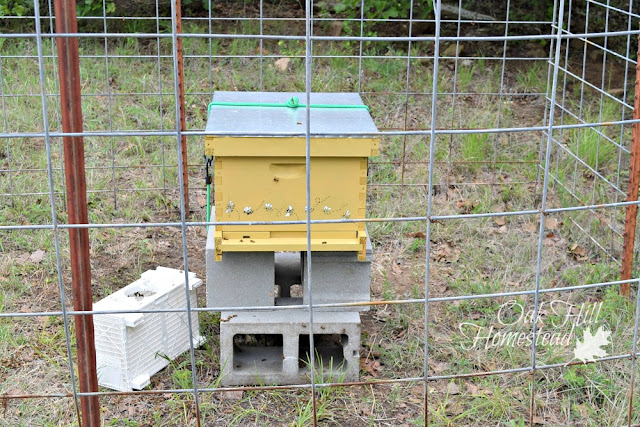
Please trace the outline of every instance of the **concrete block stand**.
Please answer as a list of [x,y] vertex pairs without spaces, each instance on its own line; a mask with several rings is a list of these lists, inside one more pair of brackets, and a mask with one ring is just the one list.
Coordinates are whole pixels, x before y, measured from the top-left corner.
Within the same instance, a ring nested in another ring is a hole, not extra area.
[[361,326],[358,312],[322,312],[314,313],[313,332],[309,325],[309,313],[305,310],[282,310],[271,312],[248,312],[242,313],[222,312],[220,325],[221,367],[222,385],[277,384],[297,384],[310,382],[309,359],[309,334],[314,333],[316,352],[319,356],[316,360],[316,372],[323,373],[316,378],[316,382],[329,381],[357,381],[359,373],[359,357]]
[[[359,377],[359,359],[361,328],[359,311],[369,310],[369,306],[349,307],[330,307],[314,309],[314,323],[312,329],[309,323],[309,313],[306,309],[274,310],[273,306],[308,304],[306,252],[225,252],[221,261],[214,261],[214,227],[210,225],[206,244],[207,290],[207,307],[219,307],[222,312],[220,325],[221,385],[298,384],[310,382],[310,338],[312,334],[316,353],[316,382],[334,382],[357,381]],[[365,261],[359,261],[356,252],[312,252],[312,266],[313,303],[318,304],[370,301],[371,241],[367,238],[367,256]],[[242,312],[233,311],[233,307],[263,307],[260,311]]]

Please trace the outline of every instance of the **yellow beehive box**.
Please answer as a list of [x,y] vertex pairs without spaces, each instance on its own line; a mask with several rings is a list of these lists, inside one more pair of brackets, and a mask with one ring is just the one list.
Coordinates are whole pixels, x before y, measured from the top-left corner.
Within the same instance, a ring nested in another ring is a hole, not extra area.
[[[215,221],[227,222],[304,221],[306,217],[306,110],[303,105],[305,93],[216,92],[210,105],[205,140],[205,155],[214,157]],[[378,155],[377,129],[359,95],[352,93],[313,93],[311,97],[310,186],[312,220],[365,219],[368,157]],[[218,225],[215,229],[215,259],[220,260],[225,251],[302,251],[307,249],[306,224],[271,224],[267,225]],[[366,255],[366,232],[364,223],[350,222],[311,224],[311,250],[316,251],[355,251],[363,261]]]

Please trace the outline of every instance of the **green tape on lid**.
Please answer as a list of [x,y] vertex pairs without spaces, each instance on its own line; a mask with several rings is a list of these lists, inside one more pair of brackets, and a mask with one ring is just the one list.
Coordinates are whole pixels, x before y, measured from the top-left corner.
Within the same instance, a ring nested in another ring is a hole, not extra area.
[[[306,104],[300,104],[298,97],[292,97],[283,103],[271,103],[249,102],[211,102],[208,106],[208,112],[210,115],[210,111],[213,106],[225,106],[248,107],[275,107],[302,108],[306,108]],[[309,108],[323,108],[346,109],[365,109],[369,112],[369,107],[365,105],[323,104],[310,104]]]

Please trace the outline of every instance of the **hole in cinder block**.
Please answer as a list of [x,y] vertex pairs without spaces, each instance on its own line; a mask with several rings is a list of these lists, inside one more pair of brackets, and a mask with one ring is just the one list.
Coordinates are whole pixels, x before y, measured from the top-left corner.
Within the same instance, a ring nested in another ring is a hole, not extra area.
[[302,288],[300,284],[302,281],[302,263],[301,252],[275,252],[275,284],[279,289],[279,294],[275,299],[275,305],[279,306],[286,305],[298,305],[303,303],[302,294]]
[[237,371],[278,372],[282,371],[284,355],[283,350],[283,336],[280,334],[236,334],[233,338],[233,370]]
[[[348,336],[345,334],[313,334],[316,357],[316,364],[322,364],[325,369],[332,367],[333,369],[340,368],[344,368],[348,365],[344,353],[345,349],[348,344]],[[299,370],[308,370],[310,361],[310,344],[309,335],[304,334],[299,336]]]

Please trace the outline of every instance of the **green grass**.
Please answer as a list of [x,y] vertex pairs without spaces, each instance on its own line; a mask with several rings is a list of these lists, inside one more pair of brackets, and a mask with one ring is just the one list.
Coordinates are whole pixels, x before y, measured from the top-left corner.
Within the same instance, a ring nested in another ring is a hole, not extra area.
[[471,66],[460,64],[457,70],[457,87],[460,92],[467,92],[476,75],[479,75],[484,72],[486,67],[484,59],[479,59],[472,62]]
[[574,144],[573,142],[572,151],[592,169],[597,171],[606,170],[614,160],[617,153],[616,147],[610,142],[601,137],[598,133],[591,129],[575,129],[572,131]]
[[547,64],[544,62],[537,61],[530,64],[523,70],[519,70],[516,75],[516,79],[518,87],[523,92],[547,93]]
[[491,150],[491,144],[489,134],[483,133],[470,133],[462,136],[461,153],[462,160],[477,162],[488,161]]

